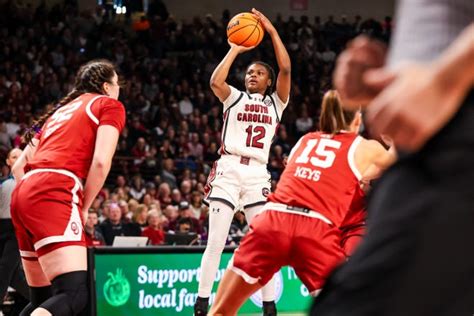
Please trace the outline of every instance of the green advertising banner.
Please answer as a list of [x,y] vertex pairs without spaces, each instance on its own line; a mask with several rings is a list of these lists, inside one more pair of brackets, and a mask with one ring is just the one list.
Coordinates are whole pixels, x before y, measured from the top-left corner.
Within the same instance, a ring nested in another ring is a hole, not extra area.
[[[96,310],[98,316],[143,315],[193,315],[193,306],[197,296],[198,284],[200,269],[201,253],[159,253],[129,254],[110,254],[102,253],[94,255],[95,265],[95,272]],[[286,267],[276,274],[276,290],[278,311],[283,314],[292,315],[304,315],[310,305],[310,297],[308,291],[302,284],[292,268]],[[255,293],[240,310],[239,315],[261,314],[261,293]],[[223,253],[210,301],[214,299],[218,284],[224,273],[232,253]]]

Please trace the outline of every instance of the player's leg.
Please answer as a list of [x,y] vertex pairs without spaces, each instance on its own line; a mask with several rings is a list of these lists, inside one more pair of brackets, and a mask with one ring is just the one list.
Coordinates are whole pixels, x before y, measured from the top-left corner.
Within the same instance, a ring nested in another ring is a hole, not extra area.
[[278,270],[289,262],[288,258],[291,242],[291,237],[285,227],[286,222],[275,220],[274,213],[278,212],[267,211],[256,217],[252,222],[250,232],[244,237],[239,247],[234,253],[233,259],[228,270],[233,271],[226,273],[225,279],[221,281],[212,311],[217,315],[221,314],[226,315],[234,315],[249,296],[263,285],[267,283]]
[[216,275],[219,266],[221,255],[225,246],[230,227],[234,214],[234,210],[237,205],[240,192],[240,185],[239,178],[236,172],[239,166],[234,166],[236,162],[228,161],[222,158],[216,161],[209,175],[206,187],[206,199],[209,204],[209,231],[207,245],[201,261],[201,274],[199,282],[198,295],[194,308],[195,315],[206,315],[208,310],[209,300]]
[[29,255],[31,256],[22,258],[23,269],[24,269],[26,279],[29,286],[30,296],[30,302],[23,310],[20,314],[20,316],[26,316],[31,314],[44,302],[52,296],[52,289],[50,281],[44,273],[40,265],[34,252],[26,253],[23,250],[23,254]]
[[[52,296],[51,282],[44,273],[38,261],[38,255],[34,248],[33,242],[30,235],[26,230],[25,225],[26,221],[20,217],[24,214],[22,207],[24,203],[30,201],[27,199],[17,199],[17,194],[18,188],[22,188],[22,183],[19,183],[17,190],[12,193],[12,205],[11,209],[12,221],[14,225],[16,238],[18,242],[18,247],[20,251],[21,259],[27,283],[29,287],[29,297],[30,303],[24,308],[20,314],[20,316],[28,316],[44,302]],[[26,207],[30,207],[30,205],[26,205]]]
[[[36,315],[46,315],[51,314],[56,316],[71,315],[76,315],[86,306],[88,297],[87,282],[87,260],[85,242],[80,213],[80,183],[74,179],[67,176],[50,173],[40,173],[31,176],[28,181],[22,180],[12,199],[12,218],[16,227],[21,228],[17,233],[22,259],[33,258],[37,255],[37,260],[29,260],[34,263],[26,262],[25,270],[28,283],[34,286],[43,287],[47,284],[51,284],[52,296],[42,302],[31,314]],[[49,216],[54,209],[54,216]],[[25,242],[27,236],[29,241]]]
[[293,246],[290,252],[290,265],[294,268],[297,275],[313,297],[318,295],[328,275],[340,264],[345,260],[345,255],[340,243],[340,233],[339,229],[321,220],[301,215],[296,215],[294,225],[298,228],[293,239]]
[[[263,312],[264,316],[276,315],[276,308],[275,299],[276,295],[275,290],[275,276],[273,276],[269,282],[264,286],[262,287],[261,292],[262,296]],[[257,205],[250,207],[245,208],[244,211],[248,224],[250,225],[255,215],[259,213],[263,206],[263,204],[257,204]]]
[[[47,311],[52,315],[58,316],[77,315],[83,310],[87,303],[88,298],[87,279],[87,258],[86,247],[78,245],[71,245],[54,249],[39,257],[39,261],[44,273],[51,282],[53,294],[50,298],[43,302],[39,307],[32,315],[45,315]],[[52,244],[53,247],[58,245]]]
[[205,315],[207,311],[209,300],[213,285],[220,262],[222,253],[225,246],[230,227],[234,214],[234,209],[227,204],[219,201],[210,201],[209,210],[209,232],[207,245],[201,261],[201,274],[199,282],[198,297],[195,307],[195,315]]
[[221,281],[220,280],[218,291],[213,304],[209,313],[209,315],[236,315],[239,309],[250,296],[261,288],[261,284],[257,282],[253,283],[248,283],[239,275],[230,269],[228,269],[225,273]]

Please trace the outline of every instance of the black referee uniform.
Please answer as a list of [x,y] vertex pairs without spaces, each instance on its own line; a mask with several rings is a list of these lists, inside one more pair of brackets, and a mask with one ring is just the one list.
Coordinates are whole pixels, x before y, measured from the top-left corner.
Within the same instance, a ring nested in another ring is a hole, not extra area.
[[[417,153],[407,155],[401,154],[398,162],[386,172],[374,188],[369,203],[368,231],[364,240],[349,262],[338,268],[328,280],[320,296],[316,298],[310,315],[325,316],[431,316],[441,315],[452,316],[474,316],[474,91],[470,92],[454,118]],[[395,35],[389,53],[388,66],[396,66],[403,61],[428,62],[438,57],[468,25],[474,21],[474,0],[403,0],[398,3]]]

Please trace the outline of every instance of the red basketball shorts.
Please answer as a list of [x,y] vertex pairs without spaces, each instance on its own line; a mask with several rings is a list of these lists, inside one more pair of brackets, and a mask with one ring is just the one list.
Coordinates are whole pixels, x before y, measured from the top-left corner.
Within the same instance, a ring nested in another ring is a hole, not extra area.
[[347,257],[350,257],[354,252],[357,248],[361,242],[365,233],[365,224],[361,224],[353,227],[349,227],[343,230],[342,234],[341,245]]
[[23,259],[34,260],[38,257],[58,248],[70,245],[86,246],[83,231],[83,226],[81,214],[83,198],[82,185],[79,179],[72,173],[66,170],[50,169],[37,169],[27,173],[15,189],[12,195],[11,207],[12,219],[15,229],[21,255]]
[[329,274],[345,257],[340,245],[340,232],[337,228],[320,219],[303,215],[273,210],[269,209],[254,217],[249,233],[244,237],[239,247],[235,252],[232,270],[241,276],[249,283],[258,282],[264,286],[282,266],[292,266],[300,279],[310,292],[314,292],[322,287]]

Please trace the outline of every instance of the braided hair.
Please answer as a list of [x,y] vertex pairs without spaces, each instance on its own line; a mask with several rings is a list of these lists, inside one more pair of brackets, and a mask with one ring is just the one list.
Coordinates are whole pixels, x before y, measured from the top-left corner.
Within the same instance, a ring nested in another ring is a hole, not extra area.
[[85,93],[91,93],[106,94],[103,88],[103,84],[106,82],[111,83],[113,77],[116,72],[115,67],[110,61],[104,60],[93,60],[80,67],[76,75],[73,89],[53,107],[49,111],[33,122],[32,127],[27,130],[23,136],[23,141],[28,144],[31,142],[36,133],[38,133],[42,128],[47,119],[58,109]]

